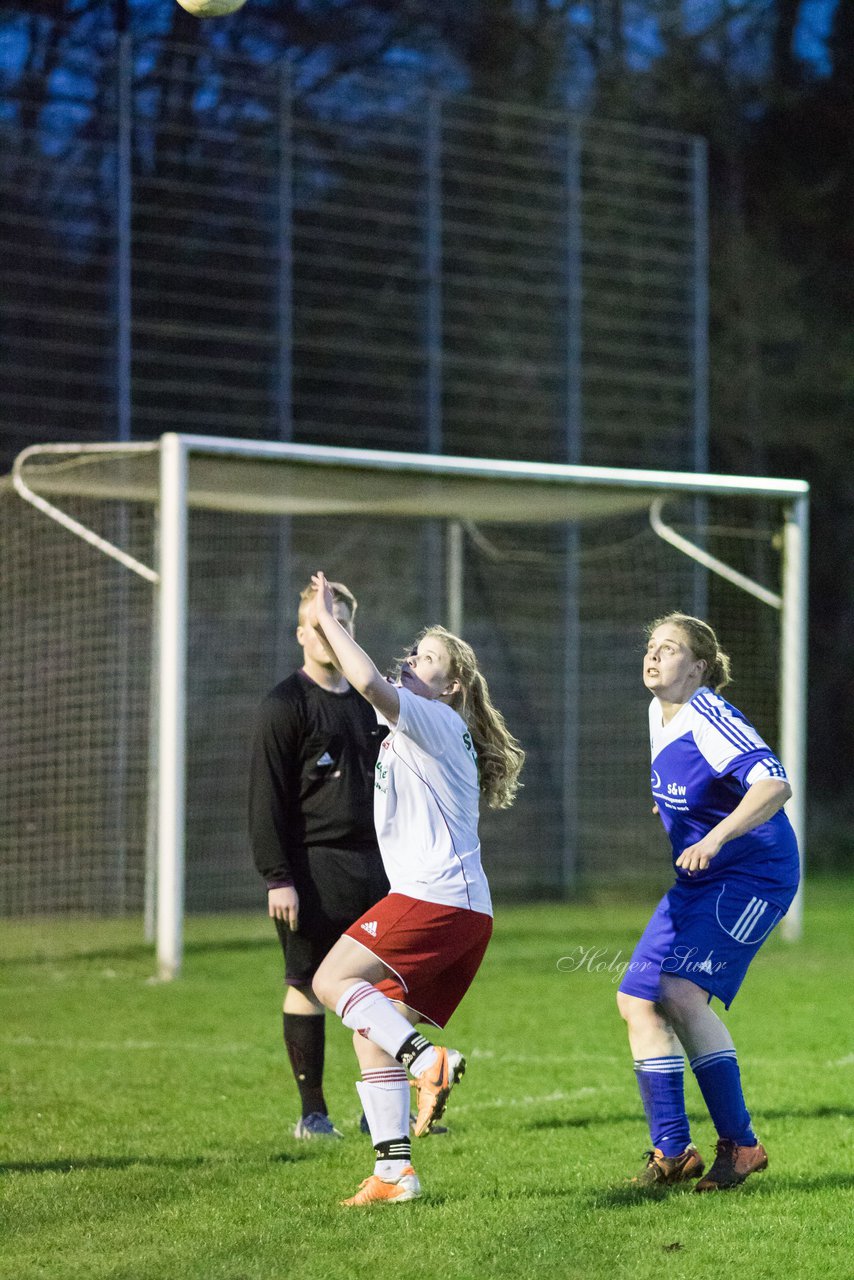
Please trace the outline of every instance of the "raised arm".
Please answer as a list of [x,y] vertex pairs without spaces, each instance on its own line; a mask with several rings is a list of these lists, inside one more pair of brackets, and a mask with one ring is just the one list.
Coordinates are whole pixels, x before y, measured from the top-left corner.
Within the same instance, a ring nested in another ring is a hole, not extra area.
[[399,690],[385,679],[368,655],[338,622],[333,615],[333,598],[324,573],[319,571],[311,579],[315,592],[306,616],[307,623],[318,628],[335,656],[336,662],[349,684],[370,702],[390,724],[395,725],[399,717]]

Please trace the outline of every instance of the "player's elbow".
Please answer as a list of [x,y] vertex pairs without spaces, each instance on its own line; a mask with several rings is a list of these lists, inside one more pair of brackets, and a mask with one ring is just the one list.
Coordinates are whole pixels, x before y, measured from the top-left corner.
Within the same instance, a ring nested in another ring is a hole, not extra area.
[[378,672],[372,672],[356,679],[350,681],[361,695],[367,700],[373,704],[384,682]]
[[357,671],[347,675],[348,683],[364,698],[374,706],[380,681],[379,675],[363,673]]
[[792,797],[792,789],[787,779],[770,779],[773,789],[772,794],[784,804]]
[[792,788],[787,780],[779,778],[764,779],[763,798],[778,809],[783,807],[792,796]]

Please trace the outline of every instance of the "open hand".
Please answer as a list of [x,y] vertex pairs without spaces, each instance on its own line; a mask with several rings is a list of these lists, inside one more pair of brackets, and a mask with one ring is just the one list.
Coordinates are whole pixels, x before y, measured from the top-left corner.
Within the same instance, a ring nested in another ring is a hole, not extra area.
[[324,572],[319,570],[311,577],[311,584],[315,590],[315,594],[311,603],[314,609],[308,614],[312,624],[316,626],[320,619],[333,618],[333,596]]

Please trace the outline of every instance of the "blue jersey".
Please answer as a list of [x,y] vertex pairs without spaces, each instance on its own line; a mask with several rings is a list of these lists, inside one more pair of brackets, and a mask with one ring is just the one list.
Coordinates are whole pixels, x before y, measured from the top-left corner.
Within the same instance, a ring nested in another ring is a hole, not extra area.
[[[697,842],[734,810],[751,785],[764,778],[787,778],[783,766],[744,715],[710,689],[703,686],[665,726],[657,698],[650,705],[651,774],[652,792],[672,847],[674,861],[687,846]],[[677,879],[687,884],[699,884],[737,874],[784,889],[797,885],[799,870],[797,841],[783,809],[749,832],[724,844],[705,870],[689,875],[676,867]]]

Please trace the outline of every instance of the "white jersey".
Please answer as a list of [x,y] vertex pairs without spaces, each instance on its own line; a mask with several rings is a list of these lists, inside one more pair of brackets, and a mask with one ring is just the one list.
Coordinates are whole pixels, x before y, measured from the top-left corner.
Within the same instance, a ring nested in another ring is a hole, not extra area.
[[489,887],[481,865],[478,831],[479,791],[477,758],[467,725],[454,710],[442,702],[421,697],[404,688],[399,688],[399,719],[381,745],[376,767],[374,813],[377,838],[391,890],[420,900],[492,914]]

